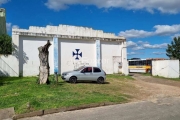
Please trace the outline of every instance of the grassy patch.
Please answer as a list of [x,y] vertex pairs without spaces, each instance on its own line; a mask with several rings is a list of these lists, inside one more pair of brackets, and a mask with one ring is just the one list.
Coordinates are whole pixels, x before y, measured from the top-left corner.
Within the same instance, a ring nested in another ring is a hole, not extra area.
[[106,84],[100,84],[88,82],[89,83],[85,82],[74,84],[72,84],[65,82],[59,78],[59,80],[58,85],[53,84],[47,85],[40,85],[36,84],[37,77],[24,77],[20,78],[16,77],[0,77],[0,108],[15,107],[16,114],[17,113],[23,113],[30,112],[35,110],[55,108],[71,106],[76,106],[86,104],[94,103],[111,102],[115,102],[124,103],[129,101],[129,100],[133,97],[123,93],[126,93],[129,89],[133,90],[133,86],[130,85],[126,82],[134,79],[129,76],[111,75],[107,75],[107,79]]
[[107,75],[107,79],[112,79],[113,78],[123,80],[133,80],[135,79],[130,76],[126,76],[122,75],[124,76],[117,74],[110,74],[112,75]]
[[142,75],[147,76],[151,76],[151,73],[142,73]]
[[161,78],[169,80],[178,81],[180,81],[180,78],[167,78],[160,76],[152,76],[156,78]]

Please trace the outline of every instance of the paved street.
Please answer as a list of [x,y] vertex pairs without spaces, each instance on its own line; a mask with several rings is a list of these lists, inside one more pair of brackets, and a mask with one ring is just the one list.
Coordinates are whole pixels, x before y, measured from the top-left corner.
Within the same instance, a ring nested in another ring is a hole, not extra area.
[[64,112],[37,117],[27,118],[21,120],[180,120],[180,97],[170,97],[168,98],[161,98],[150,101],[143,101],[131,103],[115,105],[102,107],[87,109],[74,111]]

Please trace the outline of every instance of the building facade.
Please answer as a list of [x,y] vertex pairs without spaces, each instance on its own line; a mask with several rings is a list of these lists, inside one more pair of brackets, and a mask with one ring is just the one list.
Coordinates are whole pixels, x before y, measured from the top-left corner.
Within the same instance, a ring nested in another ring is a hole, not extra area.
[[5,9],[1,8],[0,9],[0,36],[2,34],[6,34],[7,30],[6,32],[6,14]]
[[[77,68],[81,66],[97,66],[102,68],[107,74],[120,73],[128,74],[128,69],[126,47],[126,39],[123,37],[118,37],[111,33],[105,33],[100,30],[93,30],[92,28],[80,27],[64,25],[57,26],[52,26],[40,27],[30,26],[29,29],[12,29],[12,37],[14,45],[16,48],[15,52],[7,58],[3,57],[0,58],[4,61],[6,61],[13,70],[10,71],[16,71],[15,75],[21,74],[24,76],[34,76],[39,74],[39,68],[40,64],[38,54],[38,47],[42,46],[46,44],[47,40],[50,40],[51,44],[52,44],[49,49],[49,54],[50,74],[54,74],[56,71],[59,75],[63,72],[72,70]],[[9,62],[13,59],[13,63]],[[7,73],[12,77],[11,73]]]

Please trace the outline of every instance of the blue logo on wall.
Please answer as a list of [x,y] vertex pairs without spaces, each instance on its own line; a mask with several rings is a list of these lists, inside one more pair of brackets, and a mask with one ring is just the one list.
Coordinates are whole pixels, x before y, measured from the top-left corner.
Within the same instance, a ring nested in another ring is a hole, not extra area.
[[76,52],[77,53],[73,52],[73,57],[76,56],[76,58],[74,59],[79,60],[79,57],[78,56],[82,57],[82,51],[80,54],[79,51],[81,49],[76,49],[75,48]]

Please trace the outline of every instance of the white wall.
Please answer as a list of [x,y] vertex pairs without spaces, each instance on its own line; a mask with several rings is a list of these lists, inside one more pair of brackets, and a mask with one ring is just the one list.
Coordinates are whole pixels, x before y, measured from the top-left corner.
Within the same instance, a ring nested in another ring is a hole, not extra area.
[[53,26],[47,25],[46,27],[30,26],[29,29],[21,29],[13,28],[12,31],[13,33],[18,32],[25,32],[30,34],[30,35],[34,33],[47,34],[65,35],[80,36],[89,37],[93,37],[110,38],[117,38],[126,40],[124,39],[126,38],[119,36],[117,36],[113,33],[105,33],[101,30],[94,30],[91,28],[85,27],[73,26],[65,25]]
[[155,61],[156,60],[152,61],[152,75],[154,76],[158,76],[156,75],[168,78],[179,78],[179,60],[159,60]]
[[119,57],[120,59],[119,63],[120,61],[121,63],[121,42],[116,42],[110,41],[112,42],[105,41],[101,41],[101,59],[102,59],[101,61],[102,65],[102,69],[108,74],[113,74],[114,72],[114,65],[116,66],[117,64],[113,62],[113,56]]
[[[61,56],[60,61],[59,61],[61,64],[59,66],[60,73],[67,71],[69,71],[84,65],[89,66],[96,66],[96,54],[95,41],[93,40],[74,40],[64,39],[66,40],[59,39],[59,56]],[[75,52],[76,54],[76,50],[74,49],[80,49],[79,52],[80,54],[82,51],[82,57],[78,56],[79,60],[75,60],[76,57],[75,56],[73,57],[72,53]]]
[[125,40],[123,43],[122,41],[122,46],[121,50],[122,54],[122,73],[126,75],[130,74],[129,73],[128,67],[127,54],[127,49],[126,45],[127,47]]
[[9,55],[8,57],[2,56],[0,56],[0,76],[19,76],[19,71],[18,73],[19,69],[18,64],[19,66],[18,62],[19,63],[17,58],[13,55]]
[[[10,67],[14,69],[17,74],[23,73],[23,76],[34,76],[39,74],[39,66],[40,64],[38,54],[38,47],[45,45],[48,39],[51,40],[52,45],[49,49],[50,74],[54,74],[54,53],[53,37],[59,37],[59,49],[58,47],[59,53],[59,63],[58,65],[59,69],[59,73],[69,70],[73,70],[73,69],[83,65],[88,65],[95,66],[97,65],[96,56],[96,49],[95,38],[102,40],[109,40],[110,42],[101,41],[101,59],[105,60],[107,61],[102,61],[102,67],[108,74],[112,74],[114,69],[113,56],[117,57],[121,57],[121,46],[123,46],[119,44],[126,39],[123,37],[116,36],[112,33],[105,33],[101,30],[94,30],[91,28],[63,25],[57,26],[48,26],[44,27],[30,26],[29,29],[12,29],[12,38],[13,42],[17,48],[14,55],[7,58],[3,58],[7,63]],[[78,60],[75,60],[75,57],[72,56],[72,51],[76,52],[75,49],[79,49],[83,57]],[[7,71],[3,67],[1,71]],[[122,55],[124,56],[123,59],[126,57],[126,53]],[[118,42],[112,42],[112,40],[120,41]],[[82,40],[75,40],[80,39]]]
[[0,57],[0,72],[1,72],[0,76],[19,76],[19,58],[18,60],[19,52],[19,47],[18,49],[19,43],[19,35],[13,35],[12,38],[13,41],[12,41],[14,45],[15,49],[15,51],[11,54],[13,55],[8,55],[8,57],[6,57],[2,55]]
[[[43,46],[46,44],[47,40],[50,40],[52,46],[50,46],[49,51],[50,74],[54,74],[54,58],[53,43],[52,38],[44,37],[27,36],[23,36],[13,35],[14,39],[13,40],[14,43],[18,48],[15,54],[14,55],[10,55],[8,58],[1,56],[1,59],[5,61],[11,70],[7,70],[6,67],[2,66],[2,61],[0,61],[0,67],[2,67],[0,70],[10,75],[11,76],[19,76],[19,74],[23,73],[23,76],[35,76],[39,74],[39,69],[40,63],[38,55],[39,55],[38,47]],[[64,39],[59,39],[58,47],[59,53],[59,74],[63,73],[61,72],[72,70],[79,67],[84,65],[89,66],[95,66],[97,65],[96,56],[96,47],[95,40],[84,40]],[[124,65],[126,60],[126,49],[122,49],[123,44],[121,42],[109,41],[101,41],[101,60],[102,58],[101,65],[102,69],[108,74],[110,74],[117,73],[122,71],[124,74],[124,70],[126,65]],[[77,53],[75,49],[80,49],[79,53],[83,52],[82,53],[82,59],[79,55],[79,60],[75,60],[75,55],[74,58],[72,54],[73,52]],[[122,61],[124,60],[123,65],[123,69],[119,69],[118,62]],[[114,61],[113,60],[113,56],[114,57],[118,58],[116,62]],[[123,51],[122,55],[121,51]]]
[[[39,74],[39,69],[40,63],[39,58],[38,54],[39,55],[38,47],[43,46],[47,43],[47,40],[50,40],[51,44],[53,44],[52,40],[52,38],[38,37],[33,37],[27,36],[29,37],[24,36],[20,36],[19,43],[19,71],[23,73],[23,76],[35,76]],[[50,74],[53,74],[54,69],[53,58],[53,45],[49,47],[49,60],[50,70]]]

